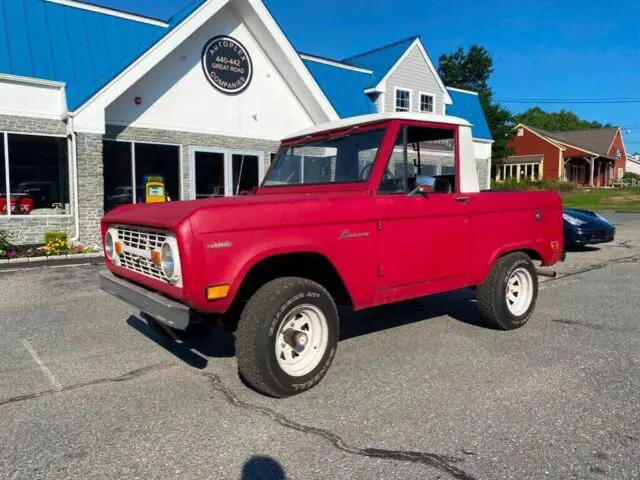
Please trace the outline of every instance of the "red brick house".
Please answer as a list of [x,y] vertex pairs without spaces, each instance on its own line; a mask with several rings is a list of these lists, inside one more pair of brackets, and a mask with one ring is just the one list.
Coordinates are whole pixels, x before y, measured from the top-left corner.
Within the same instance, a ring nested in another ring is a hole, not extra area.
[[494,180],[504,180],[509,178],[528,179],[550,179],[566,181],[587,186],[609,186],[624,174],[626,163],[626,153],[621,131],[619,127],[561,132],[552,132],[520,124],[516,127],[516,134],[509,143],[514,153],[501,165],[496,165],[494,172]]

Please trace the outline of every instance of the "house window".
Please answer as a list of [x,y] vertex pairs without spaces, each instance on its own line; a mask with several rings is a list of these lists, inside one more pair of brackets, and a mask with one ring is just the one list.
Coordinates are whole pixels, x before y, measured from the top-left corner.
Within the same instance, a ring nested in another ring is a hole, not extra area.
[[69,165],[66,137],[57,137],[0,133],[2,153],[0,157],[2,161],[0,179],[0,215],[62,215],[70,213]]
[[411,91],[397,88],[395,94],[395,112],[411,112]]
[[433,95],[421,93],[420,96],[420,111],[424,113],[434,113],[435,100]]

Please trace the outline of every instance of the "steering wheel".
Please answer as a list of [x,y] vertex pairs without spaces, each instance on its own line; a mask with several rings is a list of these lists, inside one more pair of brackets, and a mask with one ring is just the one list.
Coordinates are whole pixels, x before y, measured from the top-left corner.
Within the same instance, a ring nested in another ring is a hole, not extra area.
[[[360,179],[367,179],[370,175],[374,165],[374,163],[372,162],[366,165],[362,170],[360,174]],[[391,171],[387,168],[385,171],[383,178],[383,181],[387,180],[392,182],[397,185],[399,180],[393,175]]]

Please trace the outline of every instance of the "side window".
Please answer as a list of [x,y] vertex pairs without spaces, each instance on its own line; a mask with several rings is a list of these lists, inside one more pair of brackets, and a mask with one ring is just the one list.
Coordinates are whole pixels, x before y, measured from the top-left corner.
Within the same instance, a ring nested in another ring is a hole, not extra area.
[[[379,194],[409,194],[414,191],[419,184],[428,183],[433,193],[456,193],[455,140],[455,131],[451,129],[443,129],[428,127],[405,126],[401,128],[379,188]],[[417,177],[431,177],[421,179]]]

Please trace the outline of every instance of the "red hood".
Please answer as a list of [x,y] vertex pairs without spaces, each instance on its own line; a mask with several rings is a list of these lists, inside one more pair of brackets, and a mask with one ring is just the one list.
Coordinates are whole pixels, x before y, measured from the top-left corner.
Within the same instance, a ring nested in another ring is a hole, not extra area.
[[[322,222],[322,216],[327,213],[329,205],[344,198],[367,197],[360,192],[337,192],[335,193],[300,193],[221,197],[203,200],[182,201],[159,204],[147,204],[125,205],[112,210],[104,216],[103,222],[107,224],[125,224],[164,228],[174,231],[178,230],[182,223],[191,220],[192,225],[198,232],[210,232],[216,230],[230,230],[260,227],[267,225],[280,226],[287,224],[315,223]],[[342,213],[348,217],[358,213],[353,207],[347,207]],[[332,209],[335,217],[336,210]]]

